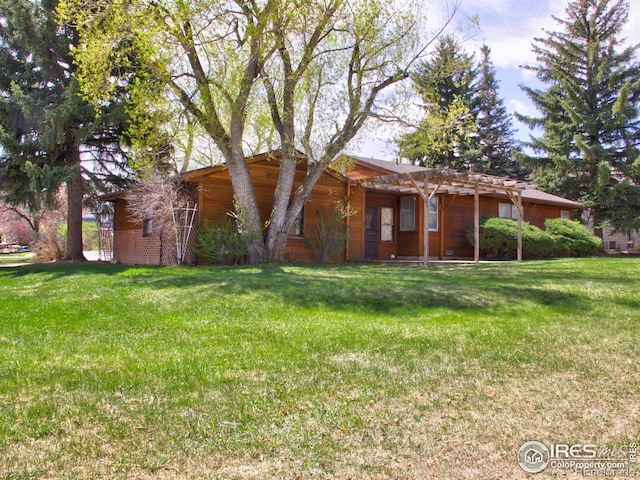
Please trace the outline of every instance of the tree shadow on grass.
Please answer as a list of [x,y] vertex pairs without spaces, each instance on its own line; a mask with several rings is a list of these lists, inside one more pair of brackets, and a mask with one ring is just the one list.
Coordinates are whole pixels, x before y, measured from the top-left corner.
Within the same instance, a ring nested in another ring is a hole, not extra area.
[[[506,277],[494,278],[488,281],[468,271],[444,270],[438,272],[424,269],[378,268],[369,265],[329,266],[319,266],[290,268],[278,266],[253,267],[244,269],[203,270],[184,276],[155,276],[145,280],[144,284],[152,289],[177,288],[196,288],[202,297],[213,299],[226,296],[246,297],[252,301],[271,299],[308,309],[315,308],[328,311],[354,311],[380,314],[409,313],[421,310],[438,309],[481,311],[489,312],[504,309],[507,302],[527,302],[551,308],[559,313],[589,311],[591,303],[584,295],[570,292],[566,289],[545,288],[532,281],[527,283],[514,281]],[[138,283],[140,279],[130,278],[131,282]]]
[[105,276],[105,285],[126,285],[131,288],[164,289],[189,289],[194,302],[211,302],[230,296],[253,302],[270,299],[304,308],[315,308],[327,311],[351,311],[385,314],[409,313],[433,309],[443,309],[491,312],[505,309],[510,303],[519,304],[528,303],[549,308],[552,313],[588,313],[597,301],[574,287],[582,282],[607,282],[617,289],[628,284],[628,277],[610,275],[595,277],[592,272],[581,272],[579,268],[563,269],[551,262],[535,264],[494,266],[410,267],[396,267],[359,264],[321,265],[270,265],[239,267],[166,267],[131,266],[90,263],[44,264],[2,269],[0,276],[18,278],[33,274],[41,275],[45,281],[54,281],[72,276]]

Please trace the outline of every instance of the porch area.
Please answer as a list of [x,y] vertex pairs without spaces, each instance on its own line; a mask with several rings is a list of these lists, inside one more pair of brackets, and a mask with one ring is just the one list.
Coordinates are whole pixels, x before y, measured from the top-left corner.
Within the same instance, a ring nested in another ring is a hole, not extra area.
[[[518,246],[517,259],[522,260],[522,223],[524,214],[522,192],[537,187],[526,182],[483,174],[461,173],[445,169],[426,169],[419,171],[359,179],[352,182],[352,188],[356,186],[364,189],[364,205],[367,212],[362,240],[364,245],[364,260],[372,263],[408,265],[441,265],[480,262],[479,233],[480,217],[495,207],[497,213],[498,203],[497,196],[512,205],[517,214],[518,226]],[[418,200],[413,211],[417,217],[414,222],[404,222],[404,217],[394,213],[403,210],[402,200],[409,196]],[[464,234],[469,227],[473,232],[473,246],[471,250]],[[384,200],[383,195],[389,195],[392,200]],[[385,220],[385,211],[388,217],[393,220]],[[404,228],[405,223],[411,224],[409,228]]]

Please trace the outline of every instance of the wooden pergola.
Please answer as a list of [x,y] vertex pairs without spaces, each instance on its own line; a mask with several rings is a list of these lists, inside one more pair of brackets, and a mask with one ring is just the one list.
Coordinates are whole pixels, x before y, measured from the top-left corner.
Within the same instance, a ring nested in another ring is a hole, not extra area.
[[[518,238],[517,259],[522,261],[522,220],[524,215],[522,197],[522,191],[526,189],[536,189],[535,185],[516,180],[484,174],[468,173],[463,173],[447,169],[435,169],[431,168],[408,173],[392,174],[369,178],[354,180],[353,183],[368,189],[396,192],[403,194],[417,194],[423,199],[423,237],[424,265],[429,266],[429,212],[428,203],[436,194],[443,193],[456,196],[469,195],[474,195],[474,262],[478,263],[480,254],[479,240],[480,234],[480,216],[479,199],[481,195],[504,193],[516,207],[518,224]],[[444,211],[451,205],[452,199]]]

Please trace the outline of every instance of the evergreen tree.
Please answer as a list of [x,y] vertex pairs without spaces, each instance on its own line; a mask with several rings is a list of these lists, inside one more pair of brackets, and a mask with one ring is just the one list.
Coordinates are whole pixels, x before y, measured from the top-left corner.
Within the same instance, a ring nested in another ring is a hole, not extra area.
[[636,59],[637,46],[625,47],[619,37],[628,17],[628,3],[623,0],[574,0],[567,6],[565,19],[555,18],[561,30],[547,33],[547,38],[535,38],[534,50],[539,65],[528,67],[546,87],[541,89],[522,86],[540,112],[540,117],[518,116],[526,125],[543,129],[542,137],[533,137],[525,144],[533,153],[521,156],[535,174],[536,183],[549,191],[582,202],[595,226],[610,224],[614,229],[626,232],[640,228],[640,199],[638,149],[640,141],[638,102],[640,98],[640,68]]
[[495,69],[490,59],[490,48],[486,45],[482,45],[480,58],[476,100],[475,105],[477,132],[475,139],[480,154],[475,166],[475,171],[489,174],[524,179],[527,174],[524,168],[517,163],[512,152],[515,146],[512,118],[499,94],[499,83],[496,78]]
[[[56,21],[57,0],[46,0],[35,2],[28,0],[0,1],[0,125],[0,188],[4,193],[4,201],[14,205],[25,205],[32,212],[38,212],[43,205],[51,205],[61,184],[66,183],[68,216],[65,260],[83,260],[82,245],[82,212],[84,195],[92,188],[104,189],[108,183],[120,182],[123,172],[123,157],[118,147],[124,120],[124,109],[114,104],[103,108],[97,117],[95,108],[82,99],[74,74],[72,48],[77,42],[77,33],[71,25],[61,26]],[[90,163],[90,168],[83,168],[83,159]]]
[[473,101],[475,94],[474,82],[477,74],[474,64],[473,56],[466,54],[453,36],[443,36],[438,42],[432,59],[421,63],[413,78],[416,90],[421,95],[426,116],[416,131],[401,137],[398,143],[400,148],[401,155],[420,165],[429,166],[449,167],[459,170],[468,170],[470,164],[475,162],[480,153],[474,148],[473,137],[477,130],[473,108]]

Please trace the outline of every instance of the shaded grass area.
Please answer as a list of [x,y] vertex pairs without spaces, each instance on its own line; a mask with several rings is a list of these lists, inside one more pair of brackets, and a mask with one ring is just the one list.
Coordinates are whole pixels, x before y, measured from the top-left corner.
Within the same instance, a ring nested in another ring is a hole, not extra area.
[[0,478],[498,478],[523,478],[515,459],[519,446],[526,440],[623,444],[640,437],[640,351],[638,330],[640,305],[640,260],[627,258],[465,265],[429,268],[363,265],[315,266],[276,265],[238,268],[159,268],[88,264],[38,265],[0,269],[0,459]]

